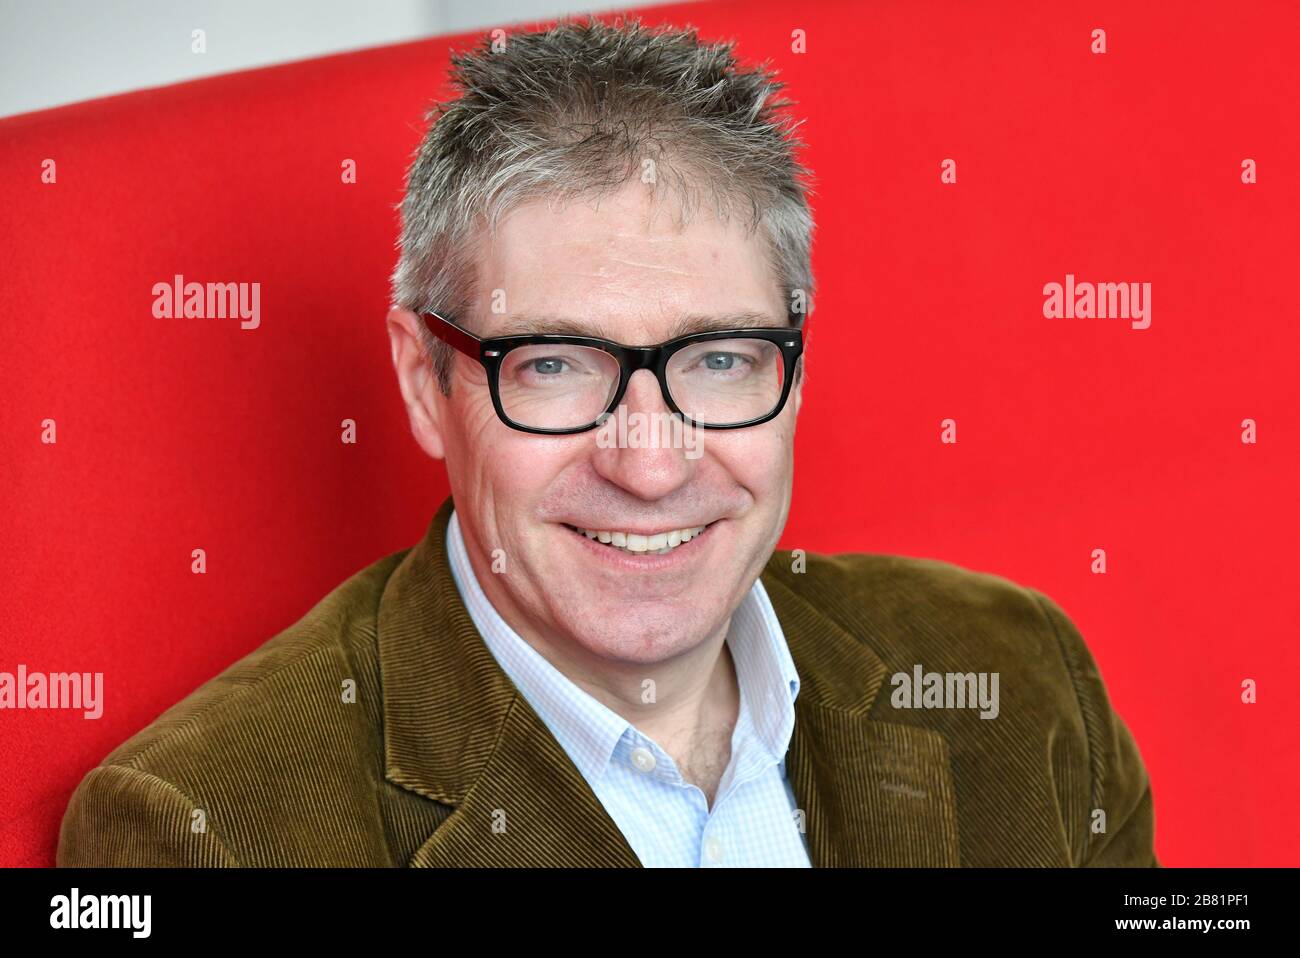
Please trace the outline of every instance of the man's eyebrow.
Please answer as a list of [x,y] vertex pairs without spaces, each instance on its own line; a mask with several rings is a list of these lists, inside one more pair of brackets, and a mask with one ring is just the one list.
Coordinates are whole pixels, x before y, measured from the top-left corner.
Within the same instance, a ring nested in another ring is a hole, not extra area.
[[558,334],[612,339],[611,331],[598,321],[586,321],[554,316],[544,316],[516,315],[508,318],[491,336]]
[[755,328],[779,328],[786,325],[785,318],[779,320],[769,313],[756,312],[748,310],[720,316],[698,315],[688,315],[681,318],[670,331],[669,340],[695,333],[734,329]]
[[[506,320],[492,336],[556,334],[601,338],[617,342],[623,342],[614,331],[598,320],[578,320],[566,317],[517,315]],[[678,319],[669,330],[666,341],[695,333],[747,328],[780,328],[787,323],[775,321],[771,314],[746,310],[722,315],[689,314]]]

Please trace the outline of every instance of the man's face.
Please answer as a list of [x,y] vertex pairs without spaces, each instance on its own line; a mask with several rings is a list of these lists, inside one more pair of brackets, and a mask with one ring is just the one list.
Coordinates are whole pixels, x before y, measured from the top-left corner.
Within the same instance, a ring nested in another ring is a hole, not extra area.
[[[596,431],[566,436],[533,435],[506,427],[493,410],[484,367],[468,357],[457,355],[450,398],[442,396],[431,376],[418,376],[410,359],[414,318],[407,312],[394,327],[394,355],[417,438],[431,455],[445,458],[459,518],[477,577],[490,600],[516,631],[554,645],[573,642],[602,659],[627,663],[659,663],[691,649],[722,629],[775,548],[787,516],[793,479],[793,438],[800,397],[797,383],[782,414],[765,424],[733,430],[697,430],[686,448],[609,448]],[[481,251],[477,305],[462,321],[481,337],[506,334],[524,317],[555,319],[627,345],[653,345],[675,337],[685,317],[761,316],[735,326],[785,326],[788,311],[759,237],[748,235],[742,225],[699,214],[684,229],[636,183],[595,203],[579,201],[557,210],[543,201],[522,205],[506,217]],[[574,529],[653,533],[707,526],[707,530],[664,554],[633,554],[585,536]],[[653,372],[641,370],[632,375],[623,402],[627,416],[648,415],[653,423],[669,412]],[[493,555],[504,560],[504,571],[493,572]]]

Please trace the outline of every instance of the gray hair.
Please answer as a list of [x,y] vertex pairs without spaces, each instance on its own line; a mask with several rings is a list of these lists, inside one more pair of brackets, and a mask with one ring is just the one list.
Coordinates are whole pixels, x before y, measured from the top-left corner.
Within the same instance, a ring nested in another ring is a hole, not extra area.
[[[795,158],[797,123],[784,112],[791,103],[774,95],[785,87],[766,66],[740,70],[732,53],[733,43],[700,43],[695,30],[647,29],[636,19],[608,25],[591,18],[585,23],[564,21],[548,31],[511,34],[504,43],[485,35],[476,49],[452,56],[451,82],[462,94],[453,103],[437,103],[425,118],[432,123],[411,165],[401,211],[400,257],[392,277],[394,304],[414,311],[464,317],[475,298],[477,254],[484,227],[494,229],[505,213],[530,199],[613,193],[648,168],[678,197],[683,224],[706,197],[721,221],[739,208],[751,233],[761,226],[775,277],[793,309],[810,313],[814,284],[811,266],[812,218],[806,198],[812,176]],[[452,349],[420,325],[423,344],[444,394],[450,392]]]

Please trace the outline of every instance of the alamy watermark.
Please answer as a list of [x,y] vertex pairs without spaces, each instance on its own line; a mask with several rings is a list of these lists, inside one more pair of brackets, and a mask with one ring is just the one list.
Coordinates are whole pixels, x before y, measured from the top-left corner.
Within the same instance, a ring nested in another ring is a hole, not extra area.
[[667,412],[657,413],[628,412],[626,405],[619,405],[614,415],[604,412],[598,420],[597,447],[602,448],[663,448],[684,449],[686,459],[699,459],[703,454],[704,430],[686,422],[682,417]]
[[924,672],[923,667],[917,663],[911,673],[897,672],[891,678],[891,684],[895,687],[891,697],[891,703],[895,709],[951,709],[980,708],[980,719],[995,719],[999,713],[999,673],[952,673]]
[[56,895],[51,900],[50,927],[57,930],[92,929],[129,929],[135,938],[149,938],[151,933],[151,894],[117,895],[82,895],[78,887],[73,887],[68,895]]
[[1067,272],[1064,284],[1053,282],[1046,283],[1043,288],[1044,301],[1042,309],[1044,318],[1087,319],[1129,319],[1133,329],[1148,329],[1151,323],[1151,298],[1152,284],[1148,282],[1103,282],[1099,283],[1083,282],[1076,283],[1074,274]]
[[217,283],[186,282],[182,274],[176,274],[171,283],[158,282],[151,288],[154,296],[153,315],[158,318],[240,319],[241,329],[257,329],[260,325],[260,283],[237,282]]
[[103,672],[46,673],[28,672],[25,665],[19,664],[16,673],[0,672],[0,709],[81,709],[85,719],[100,719],[103,711]]

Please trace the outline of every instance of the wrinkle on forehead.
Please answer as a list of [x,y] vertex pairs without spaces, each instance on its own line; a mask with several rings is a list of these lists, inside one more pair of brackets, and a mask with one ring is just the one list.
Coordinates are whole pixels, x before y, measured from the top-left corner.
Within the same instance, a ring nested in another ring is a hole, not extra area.
[[548,267],[546,271],[548,275],[560,277],[577,277],[599,281],[603,288],[612,290],[622,281],[621,272],[614,267],[628,267],[634,270],[652,271],[662,273],[694,278],[707,278],[712,275],[698,269],[686,268],[674,264],[655,262],[644,262],[611,255],[603,255],[599,263],[591,265],[587,268],[577,268],[567,269]]
[[611,262],[640,269],[647,269],[674,273],[685,276],[702,276],[703,274],[695,270],[681,269],[671,265],[641,262],[614,257],[609,257]]

